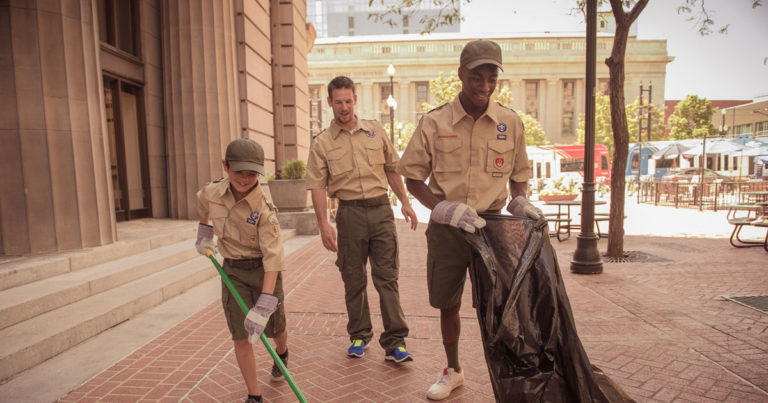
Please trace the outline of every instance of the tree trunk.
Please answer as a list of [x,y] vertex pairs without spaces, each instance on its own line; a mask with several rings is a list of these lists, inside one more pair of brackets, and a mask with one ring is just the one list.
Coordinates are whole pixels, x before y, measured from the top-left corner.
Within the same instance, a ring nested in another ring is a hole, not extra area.
[[611,123],[614,139],[614,158],[611,170],[611,190],[609,232],[607,251],[607,257],[619,258],[623,256],[625,189],[625,170],[628,154],[629,135],[628,131],[625,106],[624,86],[625,56],[629,30],[631,25],[637,18],[647,4],[649,0],[639,0],[629,12],[625,12],[622,5],[623,0],[610,0],[611,5],[616,24],[616,27],[611,55],[605,62],[609,69],[609,75]]

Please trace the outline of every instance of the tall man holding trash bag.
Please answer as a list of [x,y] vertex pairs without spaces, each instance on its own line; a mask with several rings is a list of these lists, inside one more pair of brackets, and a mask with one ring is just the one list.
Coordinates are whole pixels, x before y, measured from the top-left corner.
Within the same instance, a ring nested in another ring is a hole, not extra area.
[[448,364],[427,392],[428,399],[440,400],[448,397],[455,388],[463,385],[464,375],[459,360],[458,345],[461,327],[459,314],[463,289],[472,252],[462,235],[462,231],[473,232],[485,226],[485,221],[477,213],[499,213],[504,206],[511,214],[538,220],[542,218],[542,212],[526,200],[527,183],[529,172],[523,125],[519,116],[512,110],[489,100],[496,87],[499,69],[503,70],[501,49],[497,43],[486,40],[475,40],[466,44],[461,53],[458,75],[462,83],[461,93],[454,100],[426,114],[419,123],[398,165],[398,172],[406,178],[407,189],[425,206],[432,210],[426,234],[428,247],[427,256],[427,278],[430,304],[440,310],[441,331]]

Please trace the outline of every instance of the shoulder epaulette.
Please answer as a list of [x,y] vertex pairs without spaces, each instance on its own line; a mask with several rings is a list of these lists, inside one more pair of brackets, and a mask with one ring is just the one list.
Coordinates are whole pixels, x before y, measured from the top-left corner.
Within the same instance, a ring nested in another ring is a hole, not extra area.
[[439,110],[447,106],[449,104],[447,103],[444,104],[439,106],[432,109],[428,112],[426,113],[431,113],[435,111]]
[[504,105],[497,101],[495,101],[496,104],[501,107],[505,109],[511,110],[513,112],[517,114],[517,112],[512,108]]
[[218,183],[223,181],[224,180],[226,179],[223,177],[220,178],[213,181],[211,182],[214,183]]

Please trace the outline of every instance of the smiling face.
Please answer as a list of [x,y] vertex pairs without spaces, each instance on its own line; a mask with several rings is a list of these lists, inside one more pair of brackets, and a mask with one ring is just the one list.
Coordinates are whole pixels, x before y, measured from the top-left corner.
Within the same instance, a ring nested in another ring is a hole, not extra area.
[[462,83],[461,98],[462,103],[466,109],[474,111],[484,111],[487,106],[491,96],[496,87],[498,78],[498,67],[490,64],[484,64],[471,70],[464,67],[460,67],[458,73]]
[[351,130],[355,124],[355,112],[356,96],[351,88],[337,88],[332,90],[331,94],[328,98],[328,105],[333,109],[334,118],[339,126],[348,130]]
[[237,201],[239,200],[248,194],[258,183],[258,172],[248,170],[240,171],[234,171],[230,169],[225,159],[223,162],[224,169],[228,176],[230,181],[230,187]]

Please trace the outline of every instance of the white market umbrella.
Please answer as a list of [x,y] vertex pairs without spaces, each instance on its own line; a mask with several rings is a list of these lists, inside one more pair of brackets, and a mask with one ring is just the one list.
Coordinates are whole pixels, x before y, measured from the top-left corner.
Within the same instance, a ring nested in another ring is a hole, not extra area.
[[[729,141],[717,140],[706,142],[706,154],[731,154],[742,150],[745,148]],[[699,156],[703,154],[703,150],[704,145],[699,145],[683,152],[683,155],[687,157],[694,156]]]
[[687,150],[690,148],[685,146],[684,146],[679,143],[672,143],[654,153],[651,157],[654,159],[676,159]]

